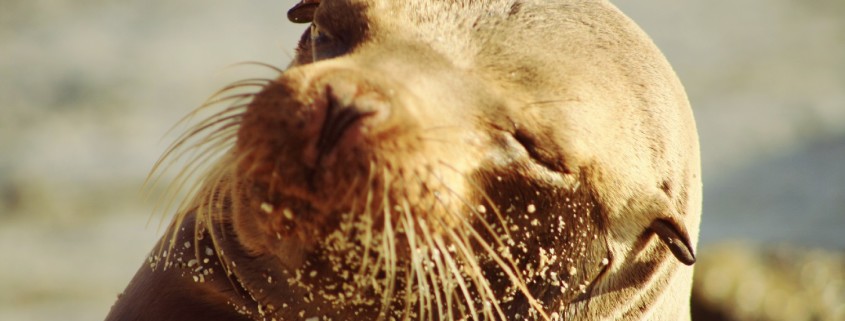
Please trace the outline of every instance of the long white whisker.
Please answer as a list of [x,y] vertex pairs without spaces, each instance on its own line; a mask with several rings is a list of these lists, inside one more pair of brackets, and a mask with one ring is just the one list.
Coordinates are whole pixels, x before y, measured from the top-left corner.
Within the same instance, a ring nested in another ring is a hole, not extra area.
[[441,234],[436,234],[433,239],[443,257],[444,261],[449,268],[449,271],[453,276],[459,287],[470,312],[472,319],[478,321],[478,314],[474,305],[472,299],[469,289],[464,280],[461,274],[461,271],[456,262],[449,253],[448,248],[443,240]]

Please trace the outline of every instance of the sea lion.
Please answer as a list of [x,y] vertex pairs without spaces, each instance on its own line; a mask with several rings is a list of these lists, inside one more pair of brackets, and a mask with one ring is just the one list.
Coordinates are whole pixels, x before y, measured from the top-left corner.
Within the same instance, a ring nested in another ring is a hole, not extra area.
[[274,79],[244,80],[224,89],[235,103],[194,127],[165,154],[166,160],[188,151],[197,155],[180,174],[203,173],[162,240],[111,310],[109,320],[689,320],[689,298],[701,203],[699,150],[694,120],[683,87],[659,50],[634,23],[606,1],[533,0],[303,0],[287,13],[291,21],[311,24],[300,41],[294,61]]

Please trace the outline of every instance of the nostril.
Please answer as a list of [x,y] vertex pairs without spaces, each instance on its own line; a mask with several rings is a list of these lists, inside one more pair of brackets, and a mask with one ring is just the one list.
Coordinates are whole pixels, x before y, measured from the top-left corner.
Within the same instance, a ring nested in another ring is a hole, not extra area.
[[359,120],[376,112],[374,111],[366,111],[360,110],[354,106],[346,105],[336,99],[329,97],[328,102],[325,119],[320,132],[317,147],[319,151],[323,154],[330,152],[338,143],[345,132]]
[[317,142],[317,150],[322,155],[329,153],[335,149],[345,134],[353,130],[365,131],[367,129],[354,127],[361,124],[360,120],[377,114],[382,107],[383,103],[379,103],[378,99],[372,99],[371,95],[359,93],[360,87],[346,82],[340,82],[326,85],[324,94],[326,99],[325,113],[325,117],[322,124]]

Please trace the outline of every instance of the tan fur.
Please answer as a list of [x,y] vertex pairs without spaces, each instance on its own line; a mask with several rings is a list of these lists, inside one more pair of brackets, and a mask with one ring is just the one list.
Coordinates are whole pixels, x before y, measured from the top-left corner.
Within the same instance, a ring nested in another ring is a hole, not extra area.
[[184,301],[191,310],[222,303],[232,304],[245,320],[328,318],[335,320],[407,319],[412,320],[689,320],[689,296],[700,214],[701,190],[698,140],[691,110],[682,86],[662,54],[635,24],[606,1],[491,0],[487,1],[406,0],[311,0],[301,2],[288,14],[291,21],[314,22],[300,44],[294,62],[275,79],[237,83],[224,91],[255,85],[257,91],[232,96],[246,99],[204,122],[174,146],[174,155],[195,138],[212,153],[222,153],[202,178],[161,244],[169,253],[155,252],[152,261],[190,260],[191,254],[174,250],[189,235],[212,248],[218,269],[208,274],[213,283],[190,283],[180,278],[183,267],[167,263],[142,271],[115,307],[109,320],[138,310],[142,319],[163,319],[168,309],[155,304],[147,313],[135,306],[148,303],[155,288],[168,285],[167,307]]

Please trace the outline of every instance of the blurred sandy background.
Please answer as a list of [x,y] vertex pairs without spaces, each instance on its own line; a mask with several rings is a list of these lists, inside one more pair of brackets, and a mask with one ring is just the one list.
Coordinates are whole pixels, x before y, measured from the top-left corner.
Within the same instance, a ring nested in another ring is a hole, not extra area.
[[[0,255],[0,320],[102,320],[161,232],[158,216],[150,218],[155,202],[141,198],[139,189],[151,166],[174,136],[164,134],[184,115],[222,85],[247,76],[267,75],[255,67],[228,67],[242,61],[261,61],[277,65],[286,65],[302,27],[289,24],[284,15],[294,0],[203,1],[0,0]],[[705,197],[700,256],[726,248],[723,242],[731,240],[764,248],[786,243],[801,249],[808,247],[834,257],[829,266],[845,268],[845,262],[836,256],[845,246],[845,0],[768,0],[685,2],[658,0],[621,0],[615,2],[650,34],[675,66],[689,93],[697,118],[703,150]],[[823,279],[820,300],[832,300],[833,317],[816,320],[845,320],[843,273],[834,273]]]

